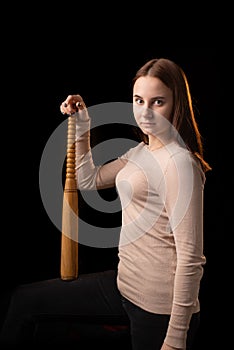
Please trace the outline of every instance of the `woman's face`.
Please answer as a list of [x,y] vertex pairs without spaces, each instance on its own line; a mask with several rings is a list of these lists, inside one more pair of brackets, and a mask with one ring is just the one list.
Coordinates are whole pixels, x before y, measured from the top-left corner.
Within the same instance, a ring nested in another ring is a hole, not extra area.
[[173,102],[173,95],[171,90],[159,79],[155,77],[145,76],[137,79],[134,85],[133,90],[133,110],[135,119],[138,125],[143,132],[147,135],[151,135],[157,137],[163,136],[167,133],[171,126],[170,120],[172,116]]

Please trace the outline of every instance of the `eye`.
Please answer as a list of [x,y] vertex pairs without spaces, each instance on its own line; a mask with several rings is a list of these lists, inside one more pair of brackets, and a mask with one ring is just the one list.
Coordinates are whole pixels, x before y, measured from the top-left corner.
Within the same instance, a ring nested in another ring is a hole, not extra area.
[[154,105],[159,106],[163,105],[163,100],[161,99],[157,99],[154,101]]
[[144,103],[144,101],[142,99],[138,98],[135,99],[136,104],[139,104],[140,105]]

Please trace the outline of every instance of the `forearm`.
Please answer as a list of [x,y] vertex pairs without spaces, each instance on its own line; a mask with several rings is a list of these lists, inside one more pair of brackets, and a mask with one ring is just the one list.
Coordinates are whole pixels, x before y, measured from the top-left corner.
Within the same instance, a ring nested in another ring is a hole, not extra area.
[[90,145],[90,119],[81,122],[78,115],[76,125],[76,165],[75,167],[76,171],[77,185],[78,189],[85,190],[93,190],[109,188],[115,186],[115,180],[116,176],[119,171],[125,164],[126,160],[120,157],[106,164],[95,165],[93,160],[92,153]]
[[77,186],[80,189],[85,189],[89,190],[96,189],[96,178],[99,167],[95,166],[93,161],[90,144],[90,119],[84,120],[80,120],[80,116],[78,114],[76,117],[76,143],[75,147],[76,151],[76,163],[75,168],[76,172]]
[[199,274],[199,268],[194,278],[186,277],[181,281],[175,282],[173,302],[172,310],[167,332],[165,343],[176,348],[181,349],[186,349],[186,344],[187,334],[192,316],[193,313],[199,311],[199,303],[198,298],[200,282],[202,274],[201,270]]

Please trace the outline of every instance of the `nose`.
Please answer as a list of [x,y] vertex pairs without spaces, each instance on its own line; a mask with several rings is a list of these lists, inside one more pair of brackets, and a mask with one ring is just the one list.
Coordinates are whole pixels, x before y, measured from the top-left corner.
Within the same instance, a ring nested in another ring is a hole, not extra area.
[[150,108],[146,107],[143,107],[142,112],[142,116],[143,118],[147,118],[148,119],[153,117],[153,112]]

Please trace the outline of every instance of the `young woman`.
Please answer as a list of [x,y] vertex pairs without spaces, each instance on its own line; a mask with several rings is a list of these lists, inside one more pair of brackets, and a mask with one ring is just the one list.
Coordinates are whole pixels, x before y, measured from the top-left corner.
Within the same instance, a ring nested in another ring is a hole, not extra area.
[[128,317],[133,350],[156,350],[191,349],[199,324],[200,309],[199,298],[200,281],[203,275],[203,266],[206,260],[203,251],[203,195],[206,172],[211,169],[203,157],[203,145],[194,114],[188,81],[182,69],[171,60],[161,58],[151,60],[138,70],[133,81],[133,110],[135,119],[142,136],[142,141],[115,160],[103,165],[94,164],[90,142],[90,117],[84,101],[80,95],[70,95],[60,104],[61,113],[70,115],[76,113],[76,170],[79,189],[86,190],[102,189],[116,186],[122,204],[122,223],[119,245],[119,261],[117,271],[108,271],[84,275],[69,284],[58,279],[18,287],[13,296],[2,332],[2,340],[6,342],[26,340],[30,336],[32,320],[35,315],[44,314],[100,315]]

